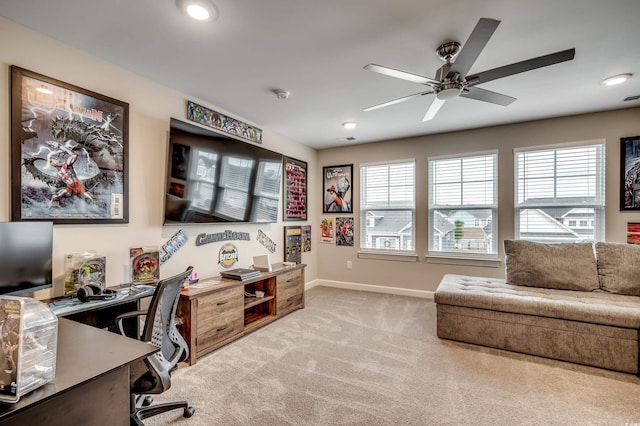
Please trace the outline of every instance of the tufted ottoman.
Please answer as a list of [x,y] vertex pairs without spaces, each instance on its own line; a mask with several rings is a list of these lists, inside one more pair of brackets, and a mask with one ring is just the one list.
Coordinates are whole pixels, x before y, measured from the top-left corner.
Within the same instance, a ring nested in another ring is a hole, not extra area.
[[442,338],[582,364],[628,373],[639,374],[640,297],[596,291],[576,291],[514,285],[507,284],[505,280],[457,275],[445,275],[435,293],[435,301],[437,305],[437,336]]

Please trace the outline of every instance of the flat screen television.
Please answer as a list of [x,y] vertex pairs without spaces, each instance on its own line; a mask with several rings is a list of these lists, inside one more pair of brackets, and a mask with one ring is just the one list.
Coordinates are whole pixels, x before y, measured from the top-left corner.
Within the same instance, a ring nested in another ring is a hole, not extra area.
[[43,289],[52,287],[53,222],[0,222],[0,294],[21,295]]
[[166,184],[164,214],[164,225],[171,225],[241,222],[256,223],[272,223],[277,222],[280,203],[279,197],[282,172],[282,154],[172,118],[170,124],[169,145],[166,172]]

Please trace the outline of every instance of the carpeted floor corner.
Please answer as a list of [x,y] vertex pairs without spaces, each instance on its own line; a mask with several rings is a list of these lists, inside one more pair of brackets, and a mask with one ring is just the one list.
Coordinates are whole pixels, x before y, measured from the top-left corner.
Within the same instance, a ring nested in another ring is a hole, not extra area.
[[435,332],[435,305],[431,300],[322,287],[315,287],[306,293],[306,308],[295,312],[198,360],[197,365],[180,368],[174,373],[171,390],[155,397],[155,402],[187,399],[197,410],[192,419],[184,419],[179,410],[144,420],[146,425],[261,425],[622,425],[640,422],[640,379],[636,376],[438,339]]

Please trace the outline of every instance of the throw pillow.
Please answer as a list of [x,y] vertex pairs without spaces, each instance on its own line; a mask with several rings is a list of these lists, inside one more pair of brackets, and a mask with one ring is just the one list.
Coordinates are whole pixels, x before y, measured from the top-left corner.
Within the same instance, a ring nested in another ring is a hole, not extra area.
[[604,291],[612,293],[628,295],[640,296],[640,246],[631,244],[596,242],[597,266],[600,288]]
[[506,281],[510,284],[523,286],[538,287],[567,290],[590,291],[599,289],[598,275],[593,245],[589,243],[567,243],[547,244],[521,240],[504,240],[506,271]]

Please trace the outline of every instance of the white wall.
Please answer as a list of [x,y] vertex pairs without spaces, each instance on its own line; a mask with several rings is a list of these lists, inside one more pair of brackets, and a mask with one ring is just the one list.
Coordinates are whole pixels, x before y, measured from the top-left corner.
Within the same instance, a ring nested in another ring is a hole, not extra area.
[[[244,121],[243,118],[224,110],[223,106],[208,105],[195,97],[179,93],[46,37],[0,17],[0,81],[4,82],[4,90],[0,90],[0,221],[10,221],[10,65],[14,65],[129,103],[129,223],[120,225],[58,225],[54,227],[53,291],[46,290],[37,293],[35,297],[40,298],[63,294],[63,260],[66,253],[79,252],[91,249],[107,257],[107,287],[129,281],[128,252],[130,247],[153,245],[162,246],[178,229],[183,229],[189,238],[188,243],[161,267],[161,276],[166,277],[181,271],[188,265],[193,265],[202,277],[217,275],[222,268],[217,264],[217,255],[222,243],[215,243],[195,247],[195,236],[201,233],[216,233],[228,229],[250,233],[252,241],[234,241],[239,251],[240,258],[237,266],[245,267],[251,265],[253,256],[270,252],[255,240],[259,229],[277,243],[277,250],[271,257],[276,261],[283,261],[283,225],[316,224],[318,216],[313,213],[318,210],[313,198],[309,202],[310,221],[306,222],[267,224],[218,225],[172,227],[162,227],[167,139],[170,117],[186,119],[186,100],[190,99]],[[315,188],[317,171],[316,151],[278,135],[264,128],[258,123],[249,123],[263,129],[263,147],[308,162],[309,188]],[[303,254],[302,261],[307,264],[306,277],[308,282],[317,278],[317,226],[313,226],[312,252]]]
[[[640,135],[640,108],[621,110],[544,120],[422,137],[319,151],[319,167],[344,164],[354,161],[353,194],[356,246],[348,247],[320,244],[318,252],[319,277],[324,280],[425,291],[435,290],[443,275],[448,273],[494,277],[504,277],[504,262],[500,263],[499,267],[487,267],[435,264],[426,262],[428,225],[427,220],[427,157],[493,150],[499,150],[498,167],[499,184],[498,243],[502,260],[502,240],[514,238],[513,148],[599,139],[606,140],[606,240],[613,242],[626,242],[626,222],[640,221],[640,212],[619,212],[620,175],[620,137]],[[416,247],[421,260],[413,263],[382,260],[359,259],[357,255],[359,240],[359,164],[409,158],[416,158]],[[353,270],[347,270],[345,263],[352,260]],[[322,193],[320,180],[314,193]]]

